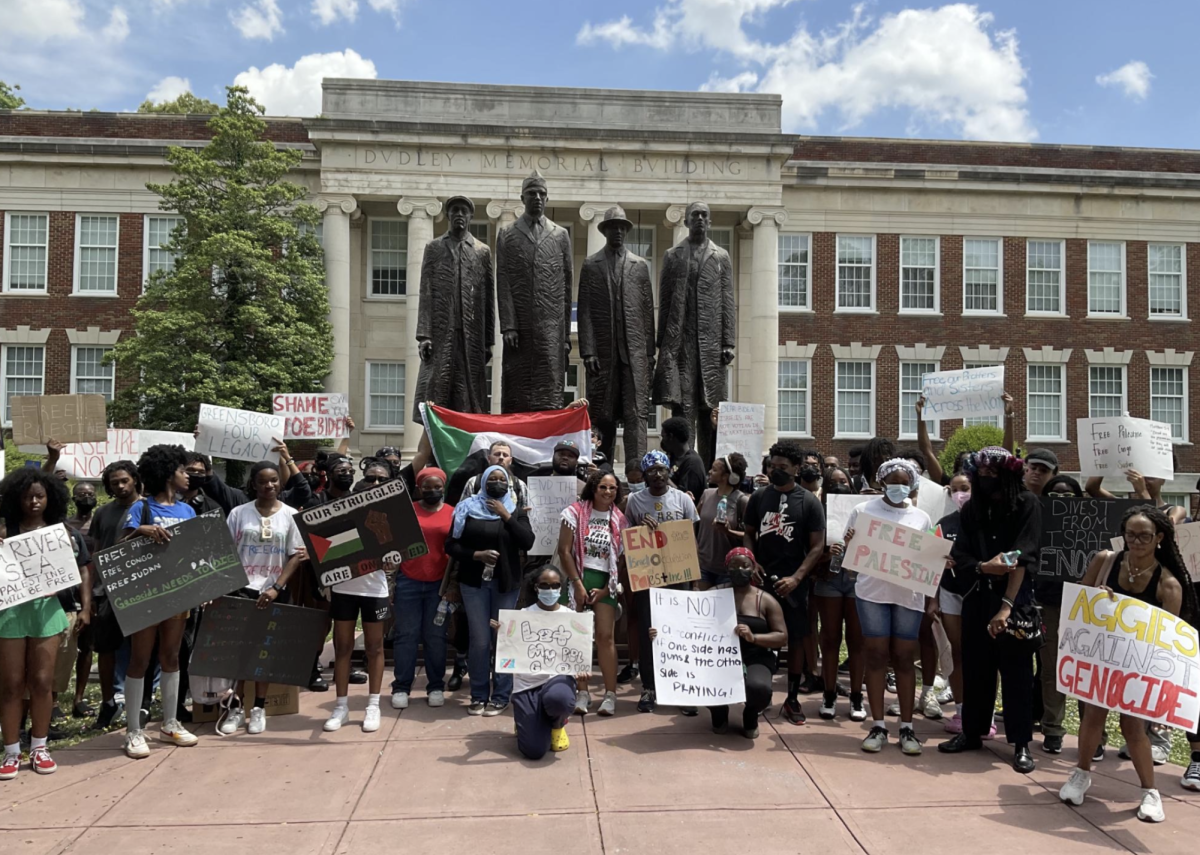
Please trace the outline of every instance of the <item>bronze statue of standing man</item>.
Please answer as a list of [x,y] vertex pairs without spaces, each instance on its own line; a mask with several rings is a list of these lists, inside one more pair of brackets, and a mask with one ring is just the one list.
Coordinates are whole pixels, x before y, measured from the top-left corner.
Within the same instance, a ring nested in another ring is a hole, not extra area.
[[685,218],[689,233],[686,239],[665,253],[660,278],[658,340],[658,360],[653,387],[653,403],[671,407],[673,416],[683,416],[693,425],[697,439],[696,450],[707,464],[712,462],[715,449],[715,432],[711,417],[712,412],[726,396],[726,367],[734,360],[736,343],[736,305],[730,256],[708,238],[712,217],[708,204],[693,201],[687,208]]
[[603,442],[600,451],[611,461],[618,420],[624,427],[625,460],[640,460],[646,449],[651,384],[654,371],[654,306],[649,262],[624,248],[624,240],[632,226],[621,206],[608,208],[597,228],[607,240],[605,248],[587,258],[582,267],[579,286],[578,328],[580,352],[586,371],[589,412],[594,424],[602,430]]
[[521,196],[525,211],[513,225],[500,230],[497,240],[497,277],[499,312],[504,344],[502,368],[501,408],[504,413],[562,409],[564,381],[569,356],[573,274],[572,246],[569,232],[544,216],[548,195],[545,179],[536,171],[523,182]]

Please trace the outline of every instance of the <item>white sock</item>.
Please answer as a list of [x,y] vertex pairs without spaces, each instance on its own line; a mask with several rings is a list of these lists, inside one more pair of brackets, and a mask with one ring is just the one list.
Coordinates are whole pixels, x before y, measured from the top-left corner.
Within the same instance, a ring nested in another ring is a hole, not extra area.
[[378,707],[380,704],[380,694],[369,694],[368,697],[367,707]]
[[961,717],[963,709],[963,703],[955,703],[955,712],[957,716]]
[[164,723],[177,719],[177,713],[180,683],[180,673],[162,671],[160,682],[162,698],[162,706]]
[[873,720],[873,726],[886,730],[886,725],[884,720]]
[[127,727],[127,734],[133,734],[141,731],[140,712],[143,698],[145,678],[132,678],[126,677],[125,686]]
[[21,751],[20,742],[17,743],[4,745],[4,755],[20,755]]
[[30,748],[31,753],[38,749],[45,749],[47,744],[47,737],[31,737]]
[[900,721],[900,729],[913,729],[913,724],[911,720],[907,721]]
[[341,696],[336,698],[335,709],[339,708],[344,709],[348,709],[348,696]]

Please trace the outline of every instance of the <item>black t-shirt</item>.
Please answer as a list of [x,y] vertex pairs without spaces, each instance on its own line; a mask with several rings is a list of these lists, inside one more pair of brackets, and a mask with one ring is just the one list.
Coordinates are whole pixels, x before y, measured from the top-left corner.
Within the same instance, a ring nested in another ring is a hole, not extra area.
[[[123,532],[123,524],[128,508],[124,506],[118,501],[114,500],[107,503],[101,507],[94,513],[92,522],[89,531],[94,544],[94,551],[98,552],[113,546],[118,542]],[[105,592],[98,573],[93,578],[93,596],[104,596]]]
[[756,532],[755,553],[756,560],[763,568],[767,576],[776,575],[782,577],[794,574],[807,555],[811,534],[825,531],[824,510],[815,495],[797,484],[790,492],[783,493],[770,486],[760,488],[748,501],[743,520],[744,530]]
[[689,450],[671,465],[671,480],[677,488],[686,493],[691,493],[694,501],[698,502],[708,484],[707,471],[701,458],[695,450]]

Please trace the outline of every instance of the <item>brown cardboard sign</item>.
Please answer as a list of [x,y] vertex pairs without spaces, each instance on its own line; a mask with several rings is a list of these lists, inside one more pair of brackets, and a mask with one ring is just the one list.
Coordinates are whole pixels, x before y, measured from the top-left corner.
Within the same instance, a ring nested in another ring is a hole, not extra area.
[[106,442],[108,438],[108,423],[105,398],[100,395],[66,395],[14,396],[11,400],[11,408],[14,445],[45,445],[52,439],[63,443]]

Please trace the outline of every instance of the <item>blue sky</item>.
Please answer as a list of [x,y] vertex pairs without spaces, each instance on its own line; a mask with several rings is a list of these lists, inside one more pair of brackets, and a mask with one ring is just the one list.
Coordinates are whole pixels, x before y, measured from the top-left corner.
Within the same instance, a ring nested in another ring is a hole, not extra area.
[[1132,4],[1110,0],[994,0],[972,4],[917,5],[883,0],[858,4],[825,0],[614,0],[610,2],[447,0],[0,0],[0,80],[19,84],[31,107],[130,110],[150,94],[171,98],[185,86],[216,101],[234,80],[246,83],[272,114],[308,115],[318,111],[321,76],[351,76],[486,83],[774,92],[784,95],[784,130],[802,133],[987,139],[1166,147],[1195,147],[1200,114],[1191,90],[1196,74],[1194,30],[1200,19],[1200,5],[1191,0]]

